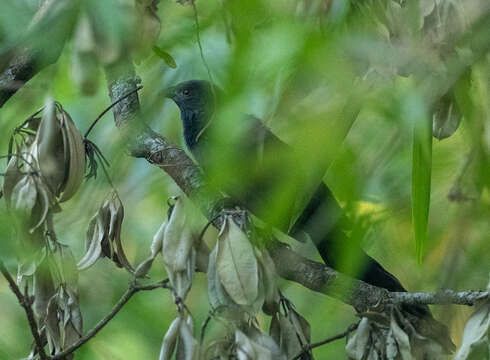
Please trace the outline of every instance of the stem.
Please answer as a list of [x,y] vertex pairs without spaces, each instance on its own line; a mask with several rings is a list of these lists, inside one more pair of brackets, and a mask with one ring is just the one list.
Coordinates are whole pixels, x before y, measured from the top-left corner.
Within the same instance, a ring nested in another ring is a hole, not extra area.
[[92,123],[89,127],[84,136],[84,138],[87,138],[91,131],[100,119],[113,107],[121,101],[125,99],[143,88],[143,86],[139,86],[120,98],[111,104],[99,114],[99,115]]
[[293,358],[293,360],[297,360],[301,358],[302,355],[306,353],[312,349],[332,342],[336,340],[341,339],[349,335],[352,331],[356,330],[359,324],[359,323],[355,324],[352,324],[347,330],[342,333],[336,335],[319,342],[311,344],[304,349],[298,354]]
[[157,283],[148,285],[136,285],[133,281],[129,287],[121,297],[120,299],[113,308],[110,313],[101,320],[90,330],[81,338],[75,343],[61,352],[58,353],[49,358],[52,360],[61,359],[68,355],[72,353],[83,345],[92,338],[114,318],[117,314],[123,307],[131,298],[135,294],[140,291],[150,291],[159,288],[167,288],[168,279],[166,279]]
[[49,360],[45,352],[43,344],[38,331],[38,326],[33,313],[30,302],[28,298],[22,294],[19,288],[15,282],[6,268],[3,262],[0,259],[0,271],[6,279],[9,284],[10,288],[17,298],[21,306],[24,308],[32,334],[34,338],[35,344],[41,360]]

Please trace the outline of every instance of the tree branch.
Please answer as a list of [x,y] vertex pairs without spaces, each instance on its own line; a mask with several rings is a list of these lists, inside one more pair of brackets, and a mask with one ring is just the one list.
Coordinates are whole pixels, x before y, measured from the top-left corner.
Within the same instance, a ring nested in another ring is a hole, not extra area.
[[135,294],[140,291],[150,291],[159,288],[167,288],[168,279],[166,279],[157,283],[148,285],[136,285],[133,280],[129,287],[121,297],[109,314],[99,321],[96,325],[74,344],[62,351],[48,358],[52,360],[61,359],[75,351],[96,335],[103,328],[108,324],[131,298]]
[[0,259],[0,271],[3,275],[9,284],[10,288],[17,298],[20,304],[24,309],[27,317],[31,332],[33,336],[37,350],[39,354],[41,360],[47,360],[48,358],[44,350],[44,347],[38,330],[38,326],[36,321],[31,307],[31,303],[27,297],[22,294],[19,288],[15,282],[6,268],[3,262]]
[[28,29],[21,40],[10,52],[16,54],[8,63],[6,67],[0,72],[0,108],[27,82],[45,67],[56,62],[60,55],[75,23],[75,17],[77,13],[77,5],[75,1],[67,0],[46,0],[34,17]]

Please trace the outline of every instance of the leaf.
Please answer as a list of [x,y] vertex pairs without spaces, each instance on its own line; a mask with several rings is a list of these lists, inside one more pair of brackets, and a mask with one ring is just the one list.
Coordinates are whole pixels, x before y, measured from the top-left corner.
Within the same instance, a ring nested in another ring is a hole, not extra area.
[[3,189],[3,193],[5,196],[8,208],[11,206],[11,198],[13,190],[15,186],[23,176],[19,169],[20,163],[18,156],[12,156],[8,162],[4,178]]
[[390,332],[393,336],[396,343],[397,352],[400,356],[402,360],[412,360],[413,358],[411,352],[409,337],[401,328],[395,320],[395,319],[392,315],[390,322]]
[[163,244],[164,233],[167,225],[167,221],[165,220],[160,226],[153,238],[153,240],[151,246],[151,257],[154,258],[158,255],[157,254],[161,252]]
[[348,338],[346,346],[346,351],[349,359],[353,359],[358,360],[365,359],[364,354],[368,348],[368,343],[370,339],[370,321],[366,318],[362,318],[356,331],[350,336]]
[[89,228],[87,232],[86,239],[86,252],[84,256],[80,260],[77,265],[79,270],[83,270],[89,267],[94,264],[101,255],[102,251],[102,247],[101,245],[104,238],[104,231],[102,215],[99,211],[92,218],[89,224]]
[[153,45],[152,48],[153,52],[162,59],[163,59],[166,64],[171,68],[175,68],[174,69],[178,66],[172,56],[161,48],[155,45]]
[[94,95],[97,89],[98,83],[98,65],[95,50],[95,41],[92,26],[89,18],[85,12],[83,12],[79,15],[79,19],[74,32],[72,43],[73,43],[72,60],[71,66],[73,80],[78,86],[82,93],[86,95]]
[[429,214],[431,181],[432,155],[432,135],[431,122],[420,113],[418,118],[414,119],[413,145],[412,158],[412,217],[417,258],[420,264],[422,261],[424,248],[427,238],[427,231]]
[[237,330],[235,333],[235,339],[237,356],[239,360],[255,360],[256,356],[254,348],[250,339],[241,331]]
[[137,266],[135,271],[134,272],[134,276],[137,278],[141,278],[145,277],[151,268],[154,258],[150,257],[149,257]]
[[33,209],[36,203],[37,195],[37,189],[33,177],[29,175],[25,175],[14,187],[12,191],[12,207],[16,210],[21,212],[26,216],[30,216]]
[[462,343],[460,348],[456,354],[454,360],[486,360],[490,359],[490,300],[487,296],[485,300],[480,300],[471,316],[467,322],[464,329]]
[[122,228],[122,224],[124,217],[124,208],[122,203],[118,195],[114,190],[109,196],[109,206],[110,214],[109,241],[115,244],[116,250],[116,255],[119,262],[125,269],[131,273],[134,271],[126,256],[122,245],[121,234]]
[[216,266],[217,249],[217,245],[210,254],[209,257],[209,261],[207,273],[208,291],[209,302],[210,302],[212,308],[215,309],[222,307],[229,308],[236,306],[236,305],[224,290],[220,281]]
[[462,115],[457,104],[453,98],[447,93],[436,105],[436,109],[433,115],[433,127],[432,132],[434,137],[440,140],[450,137],[458,128],[461,120]]
[[[181,322],[180,329],[180,337],[179,341],[182,341],[183,346],[182,347],[183,355],[182,359],[189,360],[197,360],[199,357],[199,346],[197,340],[193,337],[191,328],[189,322]],[[180,352],[177,349],[177,354]],[[176,358],[179,359],[178,355]]]
[[264,294],[264,301],[263,310],[267,315],[272,315],[279,310],[279,294],[276,281],[278,277],[274,264],[266,248],[262,250],[256,250],[256,256],[259,263],[262,282],[263,282]]
[[252,305],[255,300],[258,296],[258,283],[259,279],[257,262],[253,248],[247,237],[235,223],[231,217],[227,215],[219,235],[216,263],[217,270],[221,283],[226,291],[235,302],[240,305]]
[[163,340],[159,357],[159,360],[170,360],[173,354],[179,333],[181,323],[182,319],[178,316],[170,325],[163,339]]
[[36,176],[34,180],[38,194],[37,200],[40,210],[40,216],[38,222],[30,229],[30,233],[32,233],[39,227],[43,224],[46,219],[51,206],[54,201],[54,197],[48,188],[45,184],[40,178]]

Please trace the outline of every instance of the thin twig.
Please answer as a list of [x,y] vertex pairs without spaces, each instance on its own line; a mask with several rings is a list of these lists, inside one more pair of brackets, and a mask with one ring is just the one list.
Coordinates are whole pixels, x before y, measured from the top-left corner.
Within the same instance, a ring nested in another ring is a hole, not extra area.
[[207,72],[211,85],[212,90],[214,96],[214,83],[210,68],[205,58],[201,41],[200,36],[200,28],[199,24],[197,8],[194,0],[191,1],[195,20],[196,28],[196,37],[200,53],[201,58],[203,62],[204,67],[206,68]]
[[167,282],[170,280],[166,279],[165,280],[158,282],[154,284],[146,285],[136,285],[133,281],[129,287],[121,297],[120,299],[113,308],[110,313],[101,320],[90,330],[81,338],[75,343],[61,352],[60,352],[49,358],[52,360],[61,359],[68,355],[72,353],[92,338],[114,318],[117,314],[123,307],[131,298],[135,294],[140,291],[150,291],[159,288],[168,288]]
[[47,360],[48,358],[44,350],[38,329],[38,326],[33,313],[30,302],[28,297],[24,296],[6,268],[3,262],[0,259],[0,271],[6,279],[11,289],[17,298],[21,306],[24,308],[32,334],[34,338],[35,344],[41,360]]
[[302,351],[293,358],[293,360],[297,360],[300,359],[303,354],[305,354],[314,348],[319,347],[321,346],[343,338],[349,335],[352,331],[356,330],[359,324],[360,323],[355,323],[357,324],[352,324],[347,330],[342,333],[336,335],[316,343],[311,344],[303,349]]
[[143,88],[143,86],[139,86],[125,95],[118,99],[101,112],[97,118],[95,119],[89,127],[84,136],[84,138],[87,138],[93,128],[102,117],[113,107],[121,101],[125,99]]

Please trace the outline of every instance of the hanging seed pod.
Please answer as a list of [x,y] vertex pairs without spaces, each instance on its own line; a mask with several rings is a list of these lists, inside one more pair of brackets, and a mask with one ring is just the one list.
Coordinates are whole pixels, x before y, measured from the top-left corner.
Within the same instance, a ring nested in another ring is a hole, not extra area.
[[134,271],[126,257],[122,246],[121,233],[122,223],[124,216],[124,208],[116,192],[112,191],[97,212],[90,221],[89,228],[87,232],[86,243],[86,253],[78,263],[79,270],[85,269],[91,266],[101,257],[107,257],[113,261],[119,267],[123,267],[130,272]]
[[164,234],[167,224],[167,219],[161,225],[158,230],[153,239],[150,250],[151,251],[150,256],[141,263],[136,269],[134,274],[136,278],[141,278],[146,276],[150,269],[156,256],[161,252]]
[[163,340],[159,357],[159,360],[170,360],[174,352],[179,334],[180,328],[183,319],[179,316],[172,322],[163,339]]
[[218,238],[217,245],[216,266],[220,281],[225,290],[235,303],[242,305],[252,305],[258,297],[259,293],[259,270],[257,260],[254,253],[254,248],[243,231],[236,225],[231,216],[226,216]]
[[199,360],[199,345],[198,341],[194,338],[193,331],[193,327],[192,320],[190,316],[188,316],[186,322],[182,321],[180,327],[180,334],[177,348],[176,353],[176,359],[191,360]]
[[164,233],[162,244],[162,254],[166,270],[169,276],[170,282],[176,291],[178,296],[184,299],[190,289],[195,271],[196,252],[194,245],[199,236],[202,227],[195,209],[188,200],[182,197],[178,197],[172,211],[166,227]]
[[61,202],[68,200],[75,194],[84,178],[85,168],[85,152],[82,136],[69,115],[59,103],[48,100],[43,114],[32,150],[41,174],[48,186],[51,193],[57,197],[60,197]]

